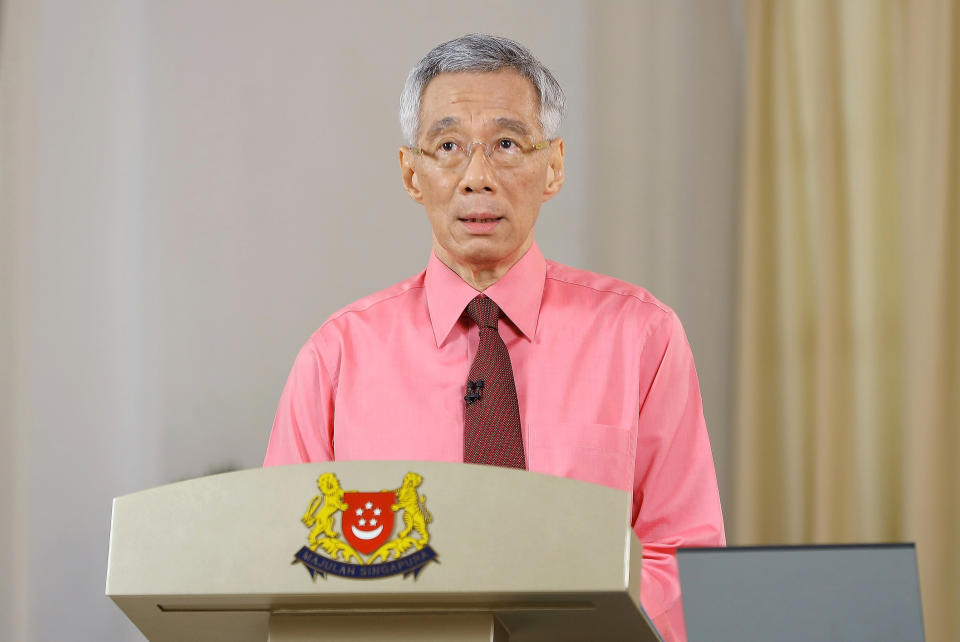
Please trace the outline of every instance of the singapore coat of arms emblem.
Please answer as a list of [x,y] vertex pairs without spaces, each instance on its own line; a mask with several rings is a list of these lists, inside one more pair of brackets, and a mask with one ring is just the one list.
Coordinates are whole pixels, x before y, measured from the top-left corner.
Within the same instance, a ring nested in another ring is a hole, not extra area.
[[416,472],[407,472],[399,488],[374,492],[344,491],[337,477],[330,472],[319,475],[317,486],[320,491],[309,503],[301,521],[310,530],[307,536],[308,544],[297,551],[292,564],[303,563],[315,582],[318,575],[326,580],[327,574],[354,579],[375,579],[398,575],[416,577],[430,561],[438,561],[436,552],[428,544],[430,536],[427,528],[433,518],[425,506],[426,498],[418,492],[423,478]]

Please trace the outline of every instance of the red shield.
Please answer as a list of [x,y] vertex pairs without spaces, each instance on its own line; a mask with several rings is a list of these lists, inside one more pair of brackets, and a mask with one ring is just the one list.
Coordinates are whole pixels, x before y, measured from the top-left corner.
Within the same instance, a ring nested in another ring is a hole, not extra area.
[[390,508],[397,500],[394,492],[344,492],[344,501],[349,507],[342,511],[342,530],[346,540],[355,550],[365,555],[371,554],[392,537],[394,525],[394,511]]

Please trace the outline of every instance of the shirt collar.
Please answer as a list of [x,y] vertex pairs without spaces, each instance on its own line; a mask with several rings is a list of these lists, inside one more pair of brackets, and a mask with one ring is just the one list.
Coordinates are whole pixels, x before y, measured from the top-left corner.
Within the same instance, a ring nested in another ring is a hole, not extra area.
[[[484,291],[528,340],[532,340],[535,335],[544,286],[546,270],[546,262],[535,241],[521,259],[500,279]],[[444,343],[468,303],[479,293],[451,269],[444,264],[432,253],[426,270],[425,285],[428,310],[438,348]]]

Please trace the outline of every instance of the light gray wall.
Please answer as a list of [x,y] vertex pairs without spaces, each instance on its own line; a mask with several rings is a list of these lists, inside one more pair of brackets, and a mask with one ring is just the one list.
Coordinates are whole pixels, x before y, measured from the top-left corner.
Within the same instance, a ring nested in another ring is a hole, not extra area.
[[408,70],[433,43],[470,31],[497,32],[524,41],[553,69],[569,95],[567,184],[545,208],[537,228],[540,245],[550,258],[641,283],[680,312],[695,350],[722,484],[726,478],[730,358],[739,56],[736,3],[493,2],[462,4],[422,0],[387,3],[287,1],[5,0],[0,39],[0,444],[0,574],[0,640],[135,640],[141,638],[103,595],[110,497],[226,467],[259,466],[281,387],[298,347],[328,314],[352,300],[423,269],[429,248],[429,228],[422,212],[401,190],[396,158],[398,93]]

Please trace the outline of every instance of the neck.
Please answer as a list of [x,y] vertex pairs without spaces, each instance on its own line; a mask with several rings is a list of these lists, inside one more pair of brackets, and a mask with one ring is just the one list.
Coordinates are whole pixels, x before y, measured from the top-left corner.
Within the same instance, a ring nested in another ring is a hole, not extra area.
[[478,292],[482,292],[500,280],[525,254],[532,244],[532,238],[530,243],[519,249],[515,256],[511,256],[508,260],[490,264],[472,264],[458,261],[435,242],[433,250],[438,259]]

